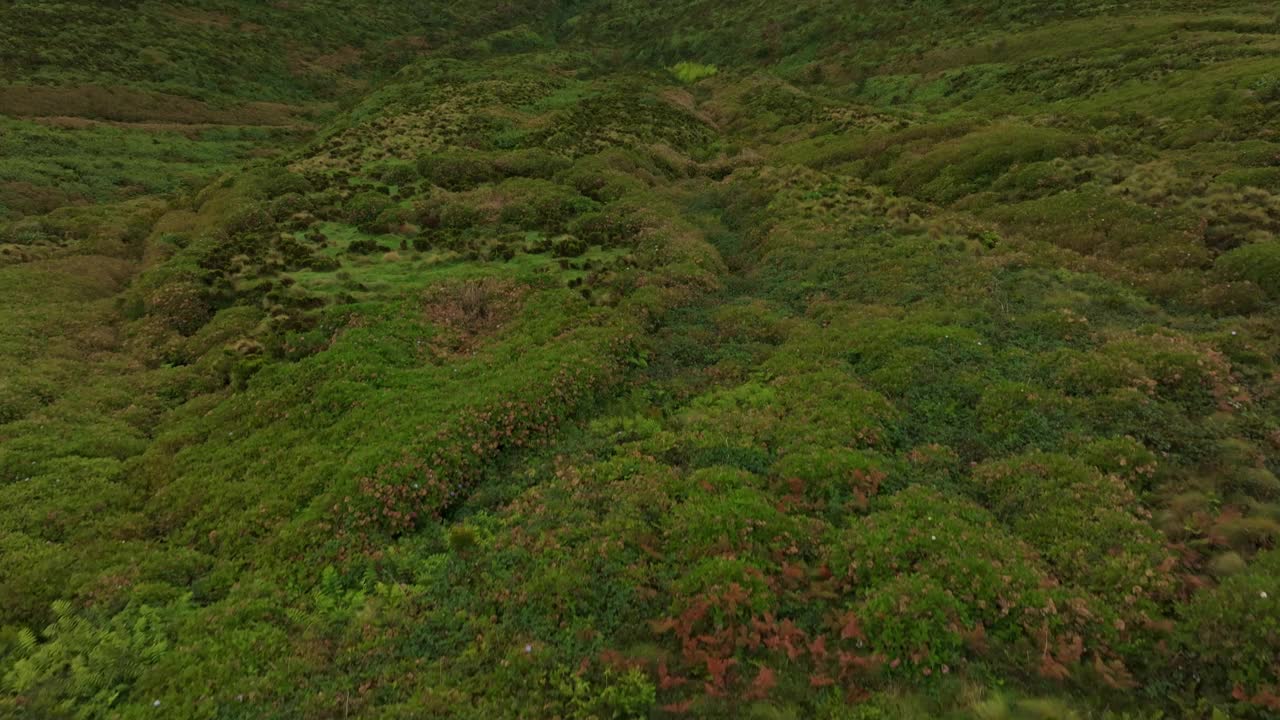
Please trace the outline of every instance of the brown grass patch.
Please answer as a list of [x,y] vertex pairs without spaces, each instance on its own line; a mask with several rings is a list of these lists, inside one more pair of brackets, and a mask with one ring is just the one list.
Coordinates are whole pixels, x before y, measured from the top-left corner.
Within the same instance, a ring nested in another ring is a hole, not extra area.
[[459,195],[468,198],[474,208],[480,212],[486,223],[493,223],[498,221],[503,210],[517,201],[509,192],[498,188],[486,188]]
[[431,46],[429,41],[425,36],[411,35],[407,35],[389,40],[387,46],[393,49],[408,49],[422,51],[428,50]]
[[170,233],[177,233],[190,232],[198,228],[200,218],[194,211],[180,209],[167,212],[158,219],[152,226],[152,236]]
[[350,46],[346,46],[335,51],[312,58],[309,62],[309,66],[331,71],[339,71],[346,67],[360,62],[364,55],[364,50]]
[[529,288],[505,278],[487,277],[447,283],[430,288],[423,294],[425,318],[441,330],[431,339],[429,349],[436,358],[473,353],[482,343],[484,339],[496,333],[516,314]]
[[[49,127],[78,130],[96,127],[110,127],[156,133],[176,133],[191,139],[198,139],[204,131],[217,128],[238,127],[277,128],[286,126],[272,125],[234,125],[211,123],[126,122],[122,121],[96,120],[87,118],[66,116],[55,117],[33,117],[23,118],[32,122]],[[288,126],[309,129],[310,125]]]
[[123,259],[98,255],[75,255],[66,257],[38,260],[19,266],[11,266],[0,270],[0,302],[9,305],[90,301],[110,297],[123,289],[136,271],[136,264]]
[[254,102],[231,108],[215,108],[199,100],[168,94],[148,92],[121,87],[90,85],[55,87],[14,85],[0,87],[0,113],[26,118],[50,118],[66,127],[72,127],[84,120],[122,123],[151,124],[157,128],[194,125],[281,126],[308,126],[299,116],[305,112],[304,108],[276,103]]
[[265,30],[265,26],[255,23],[238,21],[232,16],[228,14],[191,8],[175,8],[167,10],[168,16],[181,23],[220,30],[237,30],[243,33],[259,33]]
[[35,215],[47,213],[57,208],[82,199],[74,197],[55,187],[45,186],[19,181],[0,182],[0,207],[22,214]]
[[236,19],[227,14],[193,8],[173,8],[166,11],[169,16],[181,23],[226,30],[233,28]]
[[720,125],[716,116],[700,109],[693,95],[686,89],[667,89],[660,93],[660,97],[669,104],[688,113],[713,128],[720,129]]

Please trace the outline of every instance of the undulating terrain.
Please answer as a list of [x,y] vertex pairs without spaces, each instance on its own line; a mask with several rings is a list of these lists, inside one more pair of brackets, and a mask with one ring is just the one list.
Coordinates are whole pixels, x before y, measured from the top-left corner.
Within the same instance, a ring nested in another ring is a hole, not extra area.
[[1280,52],[1277,5],[1239,0],[1072,1],[378,0],[0,0],[0,718],[470,718],[844,720],[1262,719],[1280,716]]

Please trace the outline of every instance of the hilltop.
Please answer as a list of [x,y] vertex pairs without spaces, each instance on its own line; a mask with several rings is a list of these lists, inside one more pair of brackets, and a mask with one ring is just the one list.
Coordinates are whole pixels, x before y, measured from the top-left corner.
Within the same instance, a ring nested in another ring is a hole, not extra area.
[[914,718],[1265,718],[1280,710],[1280,304],[1280,22],[1269,4],[1242,2],[717,3],[706,0],[504,3],[194,1],[0,4],[0,700],[5,717]]

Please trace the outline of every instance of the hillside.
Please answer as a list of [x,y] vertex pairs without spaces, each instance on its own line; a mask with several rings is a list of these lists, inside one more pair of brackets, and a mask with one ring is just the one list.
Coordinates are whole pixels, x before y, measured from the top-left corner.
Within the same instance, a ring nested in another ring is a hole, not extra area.
[[1280,708],[1280,16],[1258,2],[713,2],[706,0],[491,2],[14,2],[0,3],[0,710],[2,718],[918,718],[1047,719],[1272,718]]

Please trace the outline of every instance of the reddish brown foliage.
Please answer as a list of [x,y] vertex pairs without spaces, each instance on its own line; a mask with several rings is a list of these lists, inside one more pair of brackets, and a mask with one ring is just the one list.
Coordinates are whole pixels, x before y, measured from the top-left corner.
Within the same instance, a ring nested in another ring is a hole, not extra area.
[[775,672],[767,666],[761,666],[746,695],[750,699],[758,699],[767,697],[770,691],[777,685],[777,681]]
[[[701,692],[708,697],[763,699],[778,685],[777,665],[760,661],[769,657],[807,672],[812,687],[842,685],[850,698],[860,697],[863,692],[855,680],[879,667],[881,659],[859,653],[854,646],[864,639],[862,630],[853,612],[834,613],[823,624],[838,631],[837,647],[829,647],[834,635],[807,631],[790,618],[779,618],[769,611],[744,615],[742,611],[750,607],[751,593],[738,583],[730,583],[727,587],[692,599],[678,615],[651,622],[654,633],[673,635],[680,645],[679,662],[688,674],[704,676]],[[660,692],[675,693],[687,684],[686,676],[671,673],[669,658],[657,663],[656,674]],[[800,566],[781,563],[778,576],[765,579],[772,588],[794,587],[798,578],[811,576]],[[811,588],[803,586],[792,591],[797,598],[811,595]],[[739,671],[748,662],[759,666],[754,675]]]

